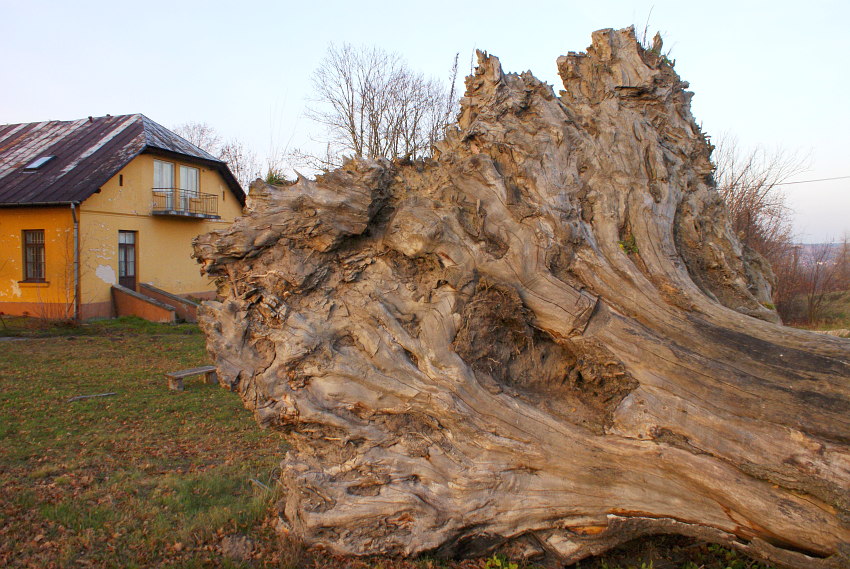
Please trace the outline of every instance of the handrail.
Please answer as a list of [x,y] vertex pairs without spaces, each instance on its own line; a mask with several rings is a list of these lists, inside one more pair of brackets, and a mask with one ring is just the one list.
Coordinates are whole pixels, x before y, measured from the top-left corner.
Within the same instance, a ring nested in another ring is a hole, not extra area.
[[218,217],[218,200],[215,194],[202,193],[198,191],[178,188],[152,188],[153,199],[152,214],[184,215],[202,217]]

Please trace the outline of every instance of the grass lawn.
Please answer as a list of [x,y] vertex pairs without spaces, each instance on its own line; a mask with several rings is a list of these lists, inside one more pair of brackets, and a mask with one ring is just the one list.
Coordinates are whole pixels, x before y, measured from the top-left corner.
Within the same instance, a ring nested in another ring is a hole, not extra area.
[[[166,326],[131,320],[96,323],[76,329],[15,327],[18,336],[33,336],[46,331],[51,337],[0,340],[0,566],[9,567],[144,567],[171,564],[178,566],[228,565],[216,550],[222,536],[238,532],[258,539],[268,533],[266,513],[273,496],[249,478],[274,486],[270,478],[287,445],[280,433],[261,431],[236,394],[189,378],[184,392],[169,392],[162,372],[207,364],[203,337],[194,325]],[[116,392],[114,396],[68,401],[72,396]]]
[[[246,567],[386,569],[494,568],[510,566],[506,560],[495,558],[448,562],[425,558],[411,560],[338,558],[318,551],[306,551],[292,540],[282,539],[274,530],[275,470],[288,445],[280,433],[260,430],[250,413],[244,409],[237,395],[194,378],[185,380],[185,392],[170,392],[162,373],[207,364],[203,337],[194,325],[157,325],[134,319],[93,322],[79,327],[43,326],[32,320],[5,318],[0,326],[0,567]],[[678,537],[644,542],[579,565],[583,569],[606,568],[701,569],[754,569],[764,567],[727,550]],[[245,536],[253,541],[253,557],[236,561],[222,554],[221,545],[232,536]],[[67,401],[74,396],[116,392],[113,396]]]
[[[817,331],[836,330],[844,331],[850,329],[850,290],[836,291],[824,294],[815,322],[804,322],[806,311],[806,300],[804,294],[796,297],[791,307],[791,312],[801,321],[789,323],[789,325]],[[848,333],[844,332],[839,337],[848,337]]]
[[819,328],[827,330],[842,329],[850,329],[850,291],[838,291],[826,294],[824,299],[822,311],[822,322]]

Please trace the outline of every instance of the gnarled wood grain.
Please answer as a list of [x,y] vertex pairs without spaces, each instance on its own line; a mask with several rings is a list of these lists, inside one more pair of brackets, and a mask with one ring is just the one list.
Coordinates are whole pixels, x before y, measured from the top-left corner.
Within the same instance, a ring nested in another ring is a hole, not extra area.
[[194,248],[207,273],[217,278],[223,300],[204,304],[201,321],[222,382],[235,388],[264,425],[289,430],[294,447],[283,458],[287,497],[282,514],[293,530],[307,541],[347,554],[476,554],[504,544],[517,554],[567,564],[641,535],[670,532],[706,538],[794,568],[847,567],[850,550],[850,341],[781,327],[769,303],[772,274],[756,254],[742,248],[730,228],[712,177],[711,148],[689,112],[690,93],[664,58],[637,45],[632,29],[597,31],[587,52],[558,58],[564,89],[559,96],[530,74],[504,74],[496,57],[480,54],[476,73],[468,78],[459,121],[428,162],[350,161],[337,171],[285,187],[252,186],[248,213],[227,230],[199,237]]

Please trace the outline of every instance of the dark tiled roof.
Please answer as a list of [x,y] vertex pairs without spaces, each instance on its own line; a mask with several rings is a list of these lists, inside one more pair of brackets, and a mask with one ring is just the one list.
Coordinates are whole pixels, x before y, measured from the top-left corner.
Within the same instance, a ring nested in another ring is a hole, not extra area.
[[[6,125],[0,125],[0,206],[63,204],[85,200],[135,157],[147,151],[177,155],[186,160],[200,163],[219,171],[237,198],[244,204],[245,195],[225,163],[141,114],[89,118],[73,121],[59,121]],[[56,156],[34,171],[27,171],[26,167],[38,158]]]

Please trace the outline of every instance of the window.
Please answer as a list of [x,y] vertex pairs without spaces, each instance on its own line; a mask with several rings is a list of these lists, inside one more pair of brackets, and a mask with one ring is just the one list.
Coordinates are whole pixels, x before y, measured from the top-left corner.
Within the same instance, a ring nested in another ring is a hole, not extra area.
[[136,232],[120,230],[118,242],[118,266],[119,284],[133,290],[136,290]]
[[199,199],[199,169],[181,165],[179,170],[180,178],[181,209],[187,212],[191,210],[191,198]]
[[165,209],[169,210],[173,209],[173,190],[175,186],[174,181],[174,164],[158,160],[154,160],[154,182],[153,187],[155,198],[159,197]]
[[196,193],[199,191],[199,168],[184,166],[180,165],[180,189]]
[[154,160],[154,189],[174,189],[174,165],[171,163],[158,160]]
[[45,282],[45,252],[44,229],[37,230],[23,230],[24,277],[24,281],[35,282]]
[[43,166],[50,161],[56,157],[51,155],[41,157],[31,162],[25,166],[24,171],[34,171],[39,169]]

